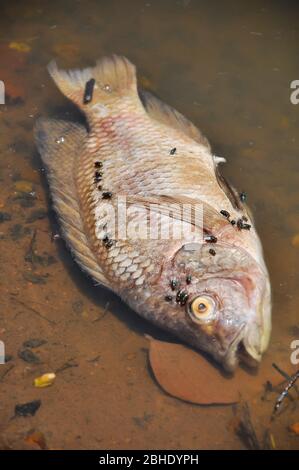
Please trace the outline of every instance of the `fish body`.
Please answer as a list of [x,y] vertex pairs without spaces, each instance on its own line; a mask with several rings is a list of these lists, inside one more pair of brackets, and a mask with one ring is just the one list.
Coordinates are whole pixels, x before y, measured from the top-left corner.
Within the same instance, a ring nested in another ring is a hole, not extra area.
[[35,132],[38,149],[46,166],[54,206],[60,220],[64,237],[78,263],[95,281],[116,293],[139,314],[164,329],[173,333],[187,343],[210,354],[227,369],[233,370],[238,362],[241,349],[244,357],[259,361],[268,344],[271,326],[270,284],[260,242],[251,215],[234,190],[229,186],[219,172],[218,165],[223,159],[214,156],[208,141],[194,125],[179,113],[149,93],[138,91],[135,67],[124,57],[114,56],[100,60],[94,68],[68,71],[59,70],[54,62],[50,64],[49,71],[59,89],[86,114],[88,129],[76,123],[41,119],[37,122]]

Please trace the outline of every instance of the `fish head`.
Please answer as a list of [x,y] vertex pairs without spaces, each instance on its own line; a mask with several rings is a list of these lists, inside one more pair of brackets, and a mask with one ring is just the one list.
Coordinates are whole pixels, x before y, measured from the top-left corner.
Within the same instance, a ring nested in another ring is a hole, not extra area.
[[163,269],[159,283],[161,290],[161,294],[172,290],[161,318],[171,326],[167,329],[175,330],[176,335],[197,349],[207,352],[228,371],[233,371],[239,362],[245,362],[250,365],[257,365],[268,345],[271,327],[271,306],[269,277],[263,262],[259,263],[244,249],[236,246],[226,245],[219,242],[213,251],[217,253],[211,256],[211,245],[206,243],[188,243],[179,248]]

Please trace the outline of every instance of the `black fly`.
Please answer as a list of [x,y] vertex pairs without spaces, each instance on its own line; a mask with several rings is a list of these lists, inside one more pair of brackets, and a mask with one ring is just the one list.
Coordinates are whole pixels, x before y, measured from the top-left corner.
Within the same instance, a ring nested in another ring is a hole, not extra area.
[[176,301],[182,306],[186,304],[187,301],[189,296],[187,292],[179,290],[176,297]]
[[245,202],[247,198],[247,194],[245,192],[241,192],[239,195],[240,199],[240,201],[244,203]]
[[228,219],[230,217],[230,213],[229,212],[225,210],[221,210],[220,212],[224,217]]
[[94,87],[95,83],[95,79],[91,78],[91,79],[87,81],[85,85],[85,89],[83,99],[83,104],[87,104],[91,102],[92,100]]
[[113,244],[114,243],[112,239],[111,240],[107,234],[106,233],[102,240],[104,245],[106,248],[110,248]]
[[209,235],[205,237],[204,240],[208,243],[217,243],[217,237],[216,237],[213,235]]
[[246,230],[250,230],[251,226],[250,224],[246,223],[245,223],[243,219],[238,219],[237,222],[237,226],[239,230],[243,230],[242,229]]
[[112,196],[112,192],[108,191],[106,191],[102,193],[102,198],[105,199],[110,199]]

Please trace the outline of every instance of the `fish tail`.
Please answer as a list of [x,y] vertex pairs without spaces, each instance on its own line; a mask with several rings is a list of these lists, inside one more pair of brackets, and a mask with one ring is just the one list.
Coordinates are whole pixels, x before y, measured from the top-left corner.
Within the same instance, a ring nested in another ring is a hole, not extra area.
[[95,67],[89,67],[81,70],[77,69],[67,71],[59,69],[55,61],[50,62],[48,69],[51,76],[56,84],[63,94],[73,101],[81,109],[88,115],[102,111],[103,115],[107,114],[117,103],[121,98],[130,96],[132,100],[142,106],[138,96],[137,88],[136,71],[135,66],[125,57],[114,55],[110,57],[105,57],[98,61]]

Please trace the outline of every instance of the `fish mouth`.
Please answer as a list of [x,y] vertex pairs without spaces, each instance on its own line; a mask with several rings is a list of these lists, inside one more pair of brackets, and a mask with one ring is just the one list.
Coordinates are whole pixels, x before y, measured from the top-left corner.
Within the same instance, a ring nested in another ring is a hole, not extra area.
[[247,366],[251,368],[256,368],[260,362],[262,357],[262,352],[258,345],[253,345],[248,339],[247,330],[246,325],[243,325],[236,336],[229,346],[228,351],[224,358],[224,368],[229,372],[233,372],[236,368],[239,363],[245,364]]
[[263,354],[267,348],[269,343],[271,330],[271,299],[270,284],[267,283],[264,294],[261,299],[256,310],[251,316],[251,321],[243,324],[229,346],[228,351],[224,358],[224,366],[227,371],[233,371],[237,366],[239,362],[251,368],[256,368],[260,362]]

